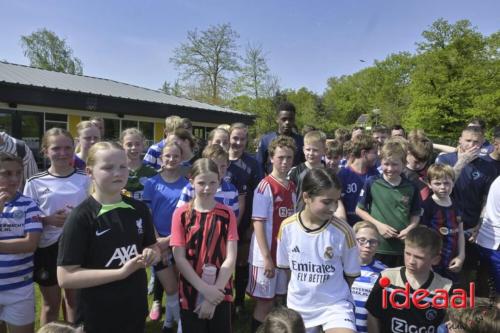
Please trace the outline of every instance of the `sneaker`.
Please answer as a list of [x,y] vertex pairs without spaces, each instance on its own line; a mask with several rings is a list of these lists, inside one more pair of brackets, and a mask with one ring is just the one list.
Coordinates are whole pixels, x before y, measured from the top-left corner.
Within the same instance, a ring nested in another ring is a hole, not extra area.
[[151,308],[149,315],[149,317],[152,321],[156,321],[160,319],[161,313],[161,306],[160,302],[156,301],[154,301]]

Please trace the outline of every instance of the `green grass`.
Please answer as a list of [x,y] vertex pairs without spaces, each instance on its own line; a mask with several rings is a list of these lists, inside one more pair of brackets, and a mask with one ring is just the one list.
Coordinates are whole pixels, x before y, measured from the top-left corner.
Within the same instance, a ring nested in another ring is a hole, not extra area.
[[[235,333],[249,333],[250,331],[251,310],[253,309],[253,300],[247,297],[246,301],[246,310],[247,314],[242,318],[238,319],[234,319],[233,325]],[[36,315],[35,324],[35,332],[40,327],[39,323],[41,303],[41,295],[37,284],[35,284]],[[146,333],[159,333],[162,327],[164,318],[158,321],[151,321],[147,317],[146,326]],[[153,300],[151,295],[148,296],[149,305],[151,306]],[[148,271],[148,282],[149,280],[149,269]],[[162,302],[165,303],[165,296]],[[60,320],[63,320],[62,316]]]

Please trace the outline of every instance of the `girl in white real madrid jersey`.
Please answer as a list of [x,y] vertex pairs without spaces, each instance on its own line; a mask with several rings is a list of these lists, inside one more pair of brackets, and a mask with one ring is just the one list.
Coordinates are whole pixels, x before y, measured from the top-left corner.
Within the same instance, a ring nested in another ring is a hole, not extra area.
[[281,268],[290,269],[291,273],[288,289],[287,302],[288,307],[300,313],[304,321],[307,332],[317,332],[321,329],[327,333],[355,333],[356,329],[353,303],[350,291],[350,286],[355,278],[360,275],[360,268],[357,248],[353,232],[347,223],[333,216],[340,198],[341,186],[335,175],[330,169],[311,169],[303,178],[303,199],[306,207],[301,211],[283,221],[278,235],[277,266]]
[[[61,290],[58,284],[56,270],[57,264],[58,242],[61,234],[63,225],[70,211],[84,200],[88,195],[88,190],[90,182],[84,171],[76,169],[72,164],[74,152],[74,139],[68,131],[58,128],[52,128],[44,134],[41,145],[43,154],[50,160],[50,166],[47,171],[39,173],[29,179],[24,187],[24,195],[31,197],[39,206],[44,216],[42,220],[43,224],[43,232],[34,259],[34,280],[39,284],[43,300],[40,315],[40,324],[43,325],[58,319],[61,305]],[[66,320],[73,323],[76,318],[76,301],[75,290],[65,290],[65,298]]]

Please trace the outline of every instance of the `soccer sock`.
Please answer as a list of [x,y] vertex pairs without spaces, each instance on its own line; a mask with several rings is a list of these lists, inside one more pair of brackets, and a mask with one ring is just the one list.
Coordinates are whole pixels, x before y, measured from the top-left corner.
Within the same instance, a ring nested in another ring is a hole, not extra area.
[[250,266],[247,265],[243,266],[238,266],[236,267],[235,276],[235,305],[242,305],[244,301],[246,286],[247,288],[248,281],[249,267]]
[[178,322],[179,322],[180,314],[179,301],[179,297],[178,293],[174,293],[176,294],[167,295],[166,309],[166,313],[165,317],[164,326],[168,327],[172,327],[171,326],[174,320]]
[[155,277],[153,291],[153,299],[154,301],[158,301],[160,304],[161,306],[163,295],[163,287],[160,282],[158,278]]
[[256,319],[252,317],[251,328],[251,332],[253,333],[257,332],[258,328],[262,325],[262,322],[261,322]]

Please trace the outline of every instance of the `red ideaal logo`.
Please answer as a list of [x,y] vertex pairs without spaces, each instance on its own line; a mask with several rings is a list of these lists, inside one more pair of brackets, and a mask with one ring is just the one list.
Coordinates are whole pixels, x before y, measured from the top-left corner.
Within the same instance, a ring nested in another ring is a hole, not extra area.
[[[464,308],[469,307],[473,308],[475,303],[475,285],[472,281],[469,285],[469,297],[467,297],[467,292],[463,289],[454,289],[451,295],[444,289],[435,289],[433,295],[426,289],[417,289],[412,293],[410,293],[410,286],[408,282],[405,283],[405,289],[395,288],[389,291],[385,288],[390,285],[391,280],[385,276],[379,279],[379,284],[382,288],[382,308],[387,309],[389,303],[393,308],[400,309],[410,309],[410,301],[416,309],[425,309],[431,307],[438,309],[444,309],[450,306],[453,308]],[[404,302],[400,303],[396,301],[397,294],[404,297]],[[467,305],[467,299],[469,298],[469,305]]]

